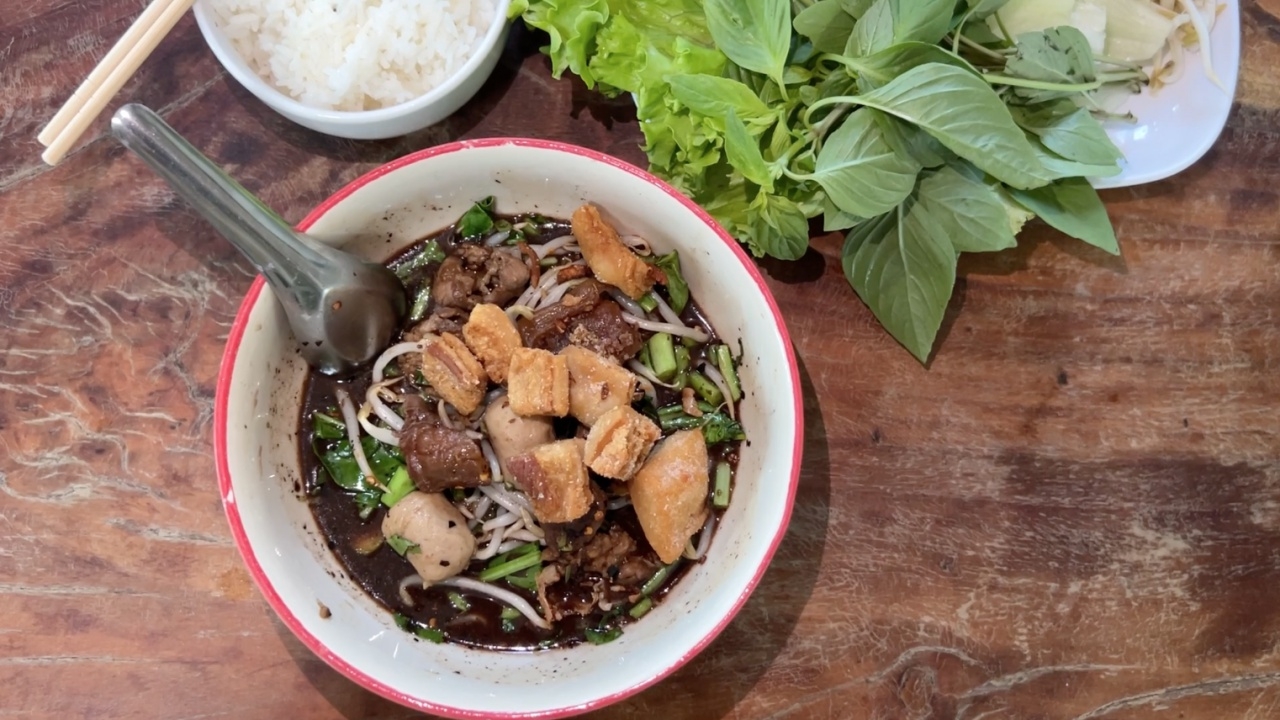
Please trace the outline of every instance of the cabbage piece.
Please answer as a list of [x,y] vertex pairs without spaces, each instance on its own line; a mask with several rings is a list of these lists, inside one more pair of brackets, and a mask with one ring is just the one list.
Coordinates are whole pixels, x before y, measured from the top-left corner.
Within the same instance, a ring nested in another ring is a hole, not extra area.
[[1107,39],[1107,13],[1105,8],[1089,0],[1081,0],[1070,13],[1069,24],[1081,31],[1087,40],[1094,55],[1100,55],[1104,53]]
[[1106,46],[1103,54],[1114,59],[1127,62],[1145,63],[1153,59],[1169,39],[1174,27],[1173,19],[1176,15],[1146,0],[1089,0],[1106,10]]
[[1070,24],[1072,12],[1077,4],[1077,0],[1011,0],[994,15],[988,18],[988,24],[999,37],[1001,24],[1013,39],[1025,33],[1042,31],[1047,28]]

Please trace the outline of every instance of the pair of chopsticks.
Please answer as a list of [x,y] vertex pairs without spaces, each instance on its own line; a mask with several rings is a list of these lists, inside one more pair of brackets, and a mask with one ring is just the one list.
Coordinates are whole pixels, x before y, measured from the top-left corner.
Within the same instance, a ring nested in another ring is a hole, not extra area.
[[49,165],[55,165],[65,157],[91,124],[191,6],[195,0],[153,0],[77,89],[38,136],[39,142],[47,148],[40,157]]

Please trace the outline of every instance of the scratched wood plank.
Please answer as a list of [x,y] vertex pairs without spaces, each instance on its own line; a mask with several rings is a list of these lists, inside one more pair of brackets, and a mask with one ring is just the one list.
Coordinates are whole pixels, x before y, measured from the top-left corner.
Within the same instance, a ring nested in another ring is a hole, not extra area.
[[[1245,2],[1245,62],[1237,107],[1223,139],[1205,161],[1173,181],[1105,194],[1125,248],[1122,261],[1089,252],[1038,226],[1011,252],[963,261],[940,352],[925,370],[885,336],[839,275],[839,238],[820,238],[802,262],[763,264],[803,361],[807,433],[803,476],[792,527],[760,589],[712,647],[661,685],[596,715],[601,718],[854,718],[959,719],[1280,718],[1280,350],[1280,212],[1276,195],[1280,172],[1280,0]],[[407,718],[415,714],[361,690],[313,657],[274,618],[240,565],[214,492],[210,424],[219,358],[238,300],[253,278],[245,263],[95,124],[82,147],[57,169],[40,165],[34,134],[142,6],[138,0],[24,0],[0,16],[0,367],[0,715],[22,718]],[[638,130],[627,107],[550,76],[532,38],[518,36],[482,95],[443,125],[390,142],[354,143],[325,138],[280,120],[227,78],[186,19],[119,98],[146,102],[285,216],[295,220],[344,183],[405,152],[462,137],[526,135],[577,142],[641,164]]]

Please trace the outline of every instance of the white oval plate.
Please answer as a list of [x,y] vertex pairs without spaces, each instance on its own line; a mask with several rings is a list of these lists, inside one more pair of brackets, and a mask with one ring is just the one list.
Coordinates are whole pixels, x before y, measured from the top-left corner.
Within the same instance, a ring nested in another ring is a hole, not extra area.
[[1110,121],[1106,124],[1108,135],[1124,154],[1121,174],[1106,178],[1096,178],[1091,182],[1098,189],[1128,187],[1165,179],[1186,169],[1206,154],[1222,132],[1233,104],[1238,77],[1241,48],[1241,30],[1238,0],[1229,0],[1210,34],[1213,66],[1226,91],[1210,81],[1204,71],[1199,52],[1186,54],[1187,65],[1183,77],[1153,94],[1148,88],[1128,99],[1119,109],[1120,113],[1132,113],[1137,122]]

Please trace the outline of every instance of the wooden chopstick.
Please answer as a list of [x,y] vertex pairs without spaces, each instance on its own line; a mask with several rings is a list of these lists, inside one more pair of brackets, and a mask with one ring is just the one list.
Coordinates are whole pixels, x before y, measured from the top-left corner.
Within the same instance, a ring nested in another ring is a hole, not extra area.
[[62,160],[91,124],[191,6],[195,0],[154,0],[95,68],[39,135],[38,140],[47,147],[41,158],[49,165],[54,165]]

